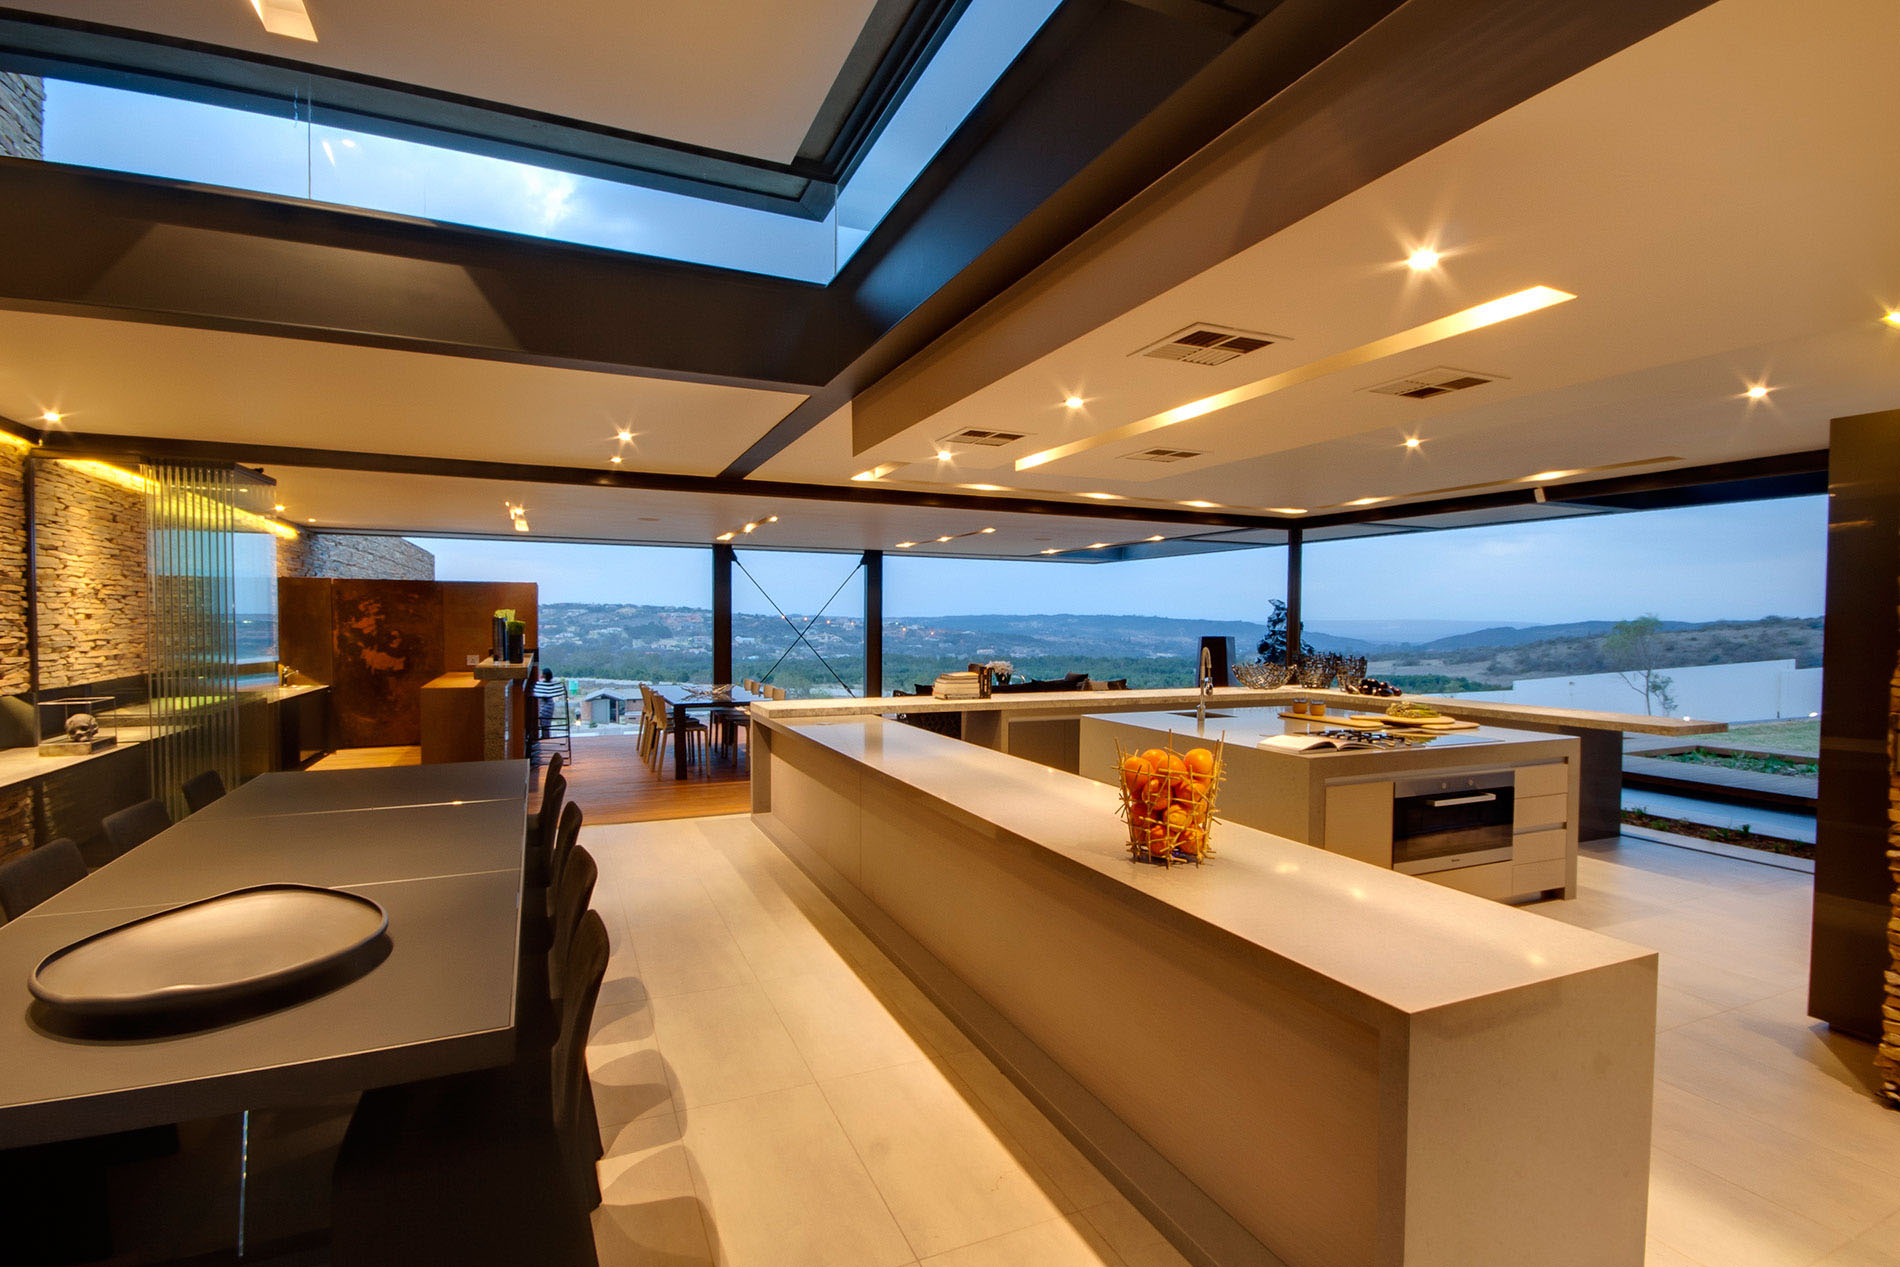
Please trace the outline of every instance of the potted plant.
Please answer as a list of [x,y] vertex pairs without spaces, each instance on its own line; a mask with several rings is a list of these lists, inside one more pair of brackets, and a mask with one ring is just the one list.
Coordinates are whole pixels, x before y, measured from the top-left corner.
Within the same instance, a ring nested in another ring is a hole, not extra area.
[[520,663],[524,657],[525,622],[512,618],[505,623],[507,658],[510,663]]

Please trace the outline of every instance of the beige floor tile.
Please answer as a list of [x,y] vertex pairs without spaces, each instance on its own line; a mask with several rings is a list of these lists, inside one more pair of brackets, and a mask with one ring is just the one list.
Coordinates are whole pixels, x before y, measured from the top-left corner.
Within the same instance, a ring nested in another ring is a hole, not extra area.
[[913,1260],[913,1252],[818,1088],[805,1086],[693,1110],[686,1114],[684,1140],[718,1262],[729,1267],[898,1267]]
[[1720,1005],[1676,987],[1659,981],[1657,995],[1657,1028],[1659,1032],[1715,1015],[1726,1009]]
[[1083,1219],[1065,1217],[921,1260],[921,1267],[1126,1267],[1122,1259],[1116,1254],[1099,1231]]
[[1084,1212],[1084,1218],[1099,1231],[1129,1267],[1189,1267],[1188,1261],[1131,1203],[1119,1196]]
[[760,984],[815,1078],[821,1081],[927,1058],[926,1050],[912,1037],[856,975],[841,964],[824,971],[764,981]]
[[638,959],[640,977],[648,994],[655,998],[750,983],[755,978],[723,919],[707,905],[709,914],[681,921],[658,924],[630,922],[633,943]]
[[1900,1264],[1900,1215],[1896,1215],[1869,1229],[1821,1260],[1819,1267],[1895,1267]]
[[670,1115],[673,1110],[672,1086],[666,1075],[664,1062],[653,1037],[652,1011],[649,1002],[642,998],[629,1002],[597,1005],[593,1031],[585,1054],[600,1124],[605,1136],[626,1123],[658,1115]]
[[1727,1267],[1808,1267],[1850,1239],[1671,1154],[1659,1151],[1652,1154],[1649,1236],[1702,1262]]
[[969,1051],[942,1058],[972,1096],[986,1121],[1033,1165],[1035,1173],[1054,1183],[1062,1209],[1072,1213],[1117,1199],[1120,1193],[1044,1114],[983,1054]]
[[946,1055],[976,1051],[975,1047],[966,1034],[936,1006],[910,978],[892,962],[880,955],[871,960],[854,962],[861,979],[900,1022],[907,1032],[936,1054]]
[[1030,1172],[964,1098],[956,1084],[929,1062],[915,1062],[826,1082],[820,1086],[918,1256],[927,1257],[1057,1218],[1063,1212]]
[[598,1167],[603,1204],[594,1214],[595,1240],[602,1267],[646,1267],[651,1264],[708,1264],[714,1261],[706,1231],[701,1202],[693,1186],[686,1153],[674,1114],[667,1113],[627,1128]]
[[1900,1209],[1900,1187],[1889,1174],[1816,1148],[1805,1140],[1664,1082],[1656,1088],[1653,1146],[1836,1231],[1856,1235]]
[[663,1054],[677,1105],[684,1110],[812,1082],[812,1074],[766,995],[756,983],[653,999],[655,1045]]
[[1646,1254],[1644,1267],[1708,1267],[1687,1255],[1649,1238],[1646,1243]]

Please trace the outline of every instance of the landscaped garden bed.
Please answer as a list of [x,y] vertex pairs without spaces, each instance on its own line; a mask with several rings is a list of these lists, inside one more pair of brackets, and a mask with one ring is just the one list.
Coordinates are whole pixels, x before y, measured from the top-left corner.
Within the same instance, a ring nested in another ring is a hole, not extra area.
[[1813,860],[1815,847],[1812,843],[1791,841],[1756,833],[1746,824],[1739,828],[1722,827],[1662,816],[1635,809],[1624,809],[1621,816],[1624,823],[1633,826],[1776,854]]

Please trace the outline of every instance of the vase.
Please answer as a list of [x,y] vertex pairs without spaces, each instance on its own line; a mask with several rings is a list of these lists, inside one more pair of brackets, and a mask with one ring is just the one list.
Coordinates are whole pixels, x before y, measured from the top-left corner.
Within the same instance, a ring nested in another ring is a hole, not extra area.
[[524,647],[525,631],[506,631],[505,636],[507,661],[511,663],[518,663],[522,661],[524,654]]
[[493,636],[491,652],[491,659],[497,663],[504,662],[507,658],[507,642],[506,619],[498,616],[493,619]]

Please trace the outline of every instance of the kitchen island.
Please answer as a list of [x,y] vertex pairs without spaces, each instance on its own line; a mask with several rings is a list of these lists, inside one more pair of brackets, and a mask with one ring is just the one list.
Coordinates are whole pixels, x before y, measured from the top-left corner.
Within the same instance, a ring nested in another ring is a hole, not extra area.
[[1578,739],[1489,726],[1434,732],[1392,727],[1385,732],[1347,732],[1348,743],[1371,733],[1398,734],[1391,746],[1367,749],[1298,751],[1261,742],[1338,732],[1346,713],[1309,721],[1292,719],[1271,707],[1210,710],[1202,724],[1190,710],[1092,715],[1080,721],[1080,773],[1106,783],[1116,780],[1119,756],[1156,747],[1223,746],[1225,774],[1217,801],[1217,817],[1497,900],[1547,895],[1576,896]]
[[1639,1267],[1644,1253],[1656,972],[1654,952],[1244,826],[1224,824],[1215,861],[1166,869],[1129,860],[1110,786],[878,717],[801,723],[767,707],[754,711],[753,817],[1088,1154],[1193,1262],[1328,1267]]

